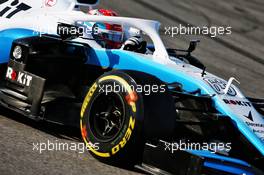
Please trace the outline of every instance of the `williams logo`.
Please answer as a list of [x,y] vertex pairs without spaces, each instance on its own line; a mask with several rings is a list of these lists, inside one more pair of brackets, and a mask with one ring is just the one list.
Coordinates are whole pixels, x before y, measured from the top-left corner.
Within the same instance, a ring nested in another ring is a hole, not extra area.
[[6,76],[7,79],[22,85],[26,86],[30,86],[30,85],[32,81],[32,76],[26,74],[26,73],[18,71],[13,70],[11,67],[8,67],[7,71]]

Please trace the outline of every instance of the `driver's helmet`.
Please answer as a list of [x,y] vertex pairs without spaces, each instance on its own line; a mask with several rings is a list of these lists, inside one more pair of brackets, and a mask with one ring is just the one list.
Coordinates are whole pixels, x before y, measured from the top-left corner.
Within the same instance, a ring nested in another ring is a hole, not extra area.
[[[101,23],[88,22],[92,28],[92,34],[94,39],[103,47],[109,49],[117,49],[121,47],[124,39],[124,31],[121,25],[117,24]],[[88,14],[92,15],[105,16],[117,16],[117,14],[116,12],[112,10],[102,9],[94,9],[88,11]]]

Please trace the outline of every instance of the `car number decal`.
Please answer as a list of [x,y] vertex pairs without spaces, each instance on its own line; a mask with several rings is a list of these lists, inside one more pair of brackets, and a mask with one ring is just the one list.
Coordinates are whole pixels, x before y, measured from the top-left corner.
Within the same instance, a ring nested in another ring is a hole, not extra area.
[[[209,84],[217,94],[224,94],[224,92],[223,92],[226,87],[227,83],[227,82],[218,78],[212,77],[206,77],[208,78],[204,78],[204,81],[208,83],[206,84]],[[231,86],[230,87],[227,93],[227,94],[231,96],[236,96],[237,94],[236,90]]]

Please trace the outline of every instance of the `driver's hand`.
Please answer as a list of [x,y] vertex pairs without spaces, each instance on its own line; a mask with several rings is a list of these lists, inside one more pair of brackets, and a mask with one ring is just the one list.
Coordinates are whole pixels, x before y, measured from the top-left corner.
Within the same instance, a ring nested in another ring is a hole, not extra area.
[[132,37],[125,41],[121,48],[121,49],[125,50],[130,51],[141,53],[145,53],[146,51],[147,44],[145,40],[144,42],[141,37],[137,36],[133,36],[135,37]]

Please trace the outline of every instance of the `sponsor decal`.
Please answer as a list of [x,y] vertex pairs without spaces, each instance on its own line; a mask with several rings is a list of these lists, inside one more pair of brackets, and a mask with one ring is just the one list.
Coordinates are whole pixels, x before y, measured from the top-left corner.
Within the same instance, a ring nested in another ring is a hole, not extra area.
[[45,6],[50,7],[54,6],[55,4],[56,6],[57,0],[46,0],[45,2]]
[[251,110],[247,116],[245,114],[244,117],[245,117],[253,122],[254,121],[252,115]]
[[86,125],[83,125],[81,128],[81,133],[83,138],[86,138],[87,136],[87,132]]
[[[0,0],[0,6],[4,6],[5,7],[0,9],[2,9],[0,12],[0,17],[12,18],[12,17],[20,12],[25,11],[26,11],[32,8],[32,7],[24,3],[20,3],[19,0]],[[9,5],[6,5],[7,4]]]
[[136,102],[138,99],[137,93],[133,91],[133,92],[129,94],[126,96],[126,100],[129,105],[131,105],[131,103]]
[[264,130],[253,129],[254,134],[255,133],[264,134]]
[[135,120],[131,115],[129,122],[129,126],[125,134],[125,135],[121,141],[116,146],[112,148],[112,155],[116,154],[119,150],[120,151],[121,148],[124,148],[125,144],[126,145],[130,138],[135,127]]
[[242,106],[251,107],[252,106],[250,102],[237,100],[233,100],[223,99],[223,101],[227,104],[231,105]]
[[254,119],[251,111],[250,110],[248,115],[244,115],[244,117],[245,117],[252,122],[245,122],[251,129],[252,127],[252,131],[256,134],[259,135],[263,135],[264,133],[264,124],[259,123],[255,122],[254,123]]
[[[217,94],[224,94],[224,92],[223,92],[226,87],[227,83],[227,82],[218,78],[212,77],[207,77],[209,78],[204,78],[204,81],[208,83],[213,89]],[[231,86],[230,87],[227,93],[227,94],[231,96],[236,96],[237,94],[236,90]]]
[[[259,136],[260,136],[264,134],[264,124],[250,122],[246,122],[247,125],[252,128],[253,132]],[[263,138],[261,137],[259,138],[263,140]]]
[[87,95],[88,96],[86,96],[81,109],[81,120],[84,116],[84,114],[89,102],[90,102],[90,100],[96,90],[98,86],[97,83],[94,83],[90,89]]
[[9,67],[7,68],[6,79],[7,79],[17,83],[28,87],[28,85],[29,87],[31,83],[33,78],[31,78],[33,77],[23,72],[13,70],[13,68]]
[[264,128],[264,124],[257,123],[247,122],[246,123],[246,124],[252,127],[260,127]]

